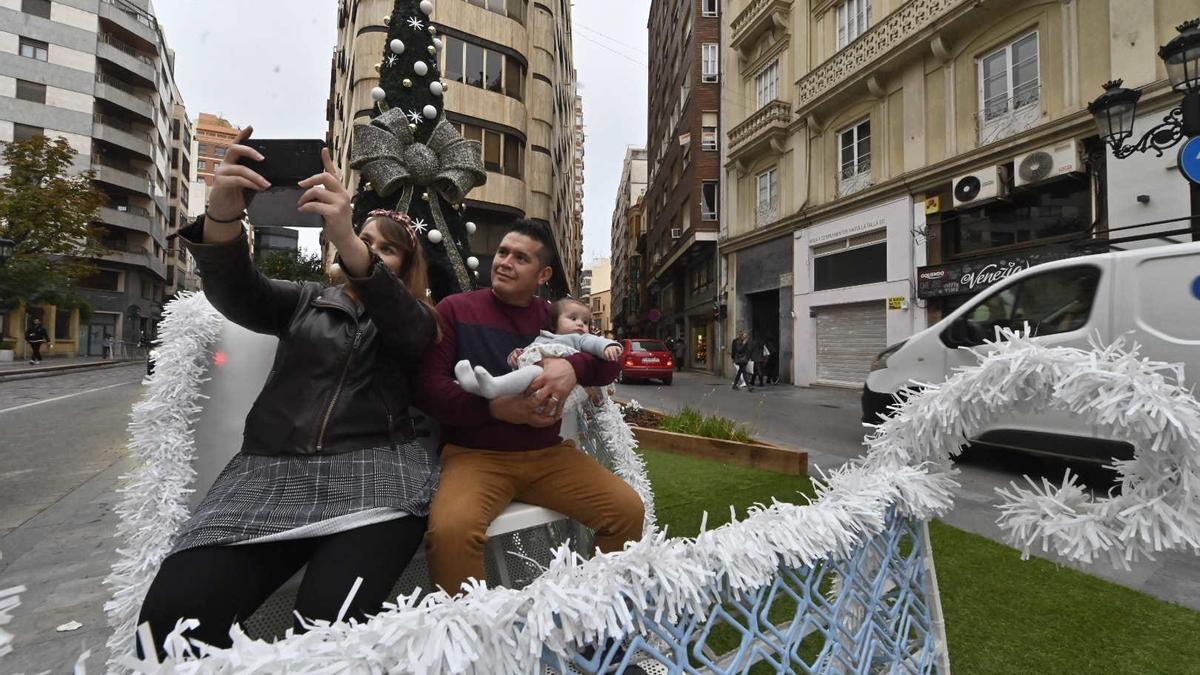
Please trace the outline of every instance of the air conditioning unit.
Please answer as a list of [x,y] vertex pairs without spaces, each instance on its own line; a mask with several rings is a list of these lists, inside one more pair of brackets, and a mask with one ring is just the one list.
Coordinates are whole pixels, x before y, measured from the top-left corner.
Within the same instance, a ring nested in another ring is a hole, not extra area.
[[971,207],[997,199],[1005,194],[1005,172],[1002,166],[992,166],[980,169],[972,173],[955,178],[952,183],[953,200],[955,208]]
[[682,228],[671,228],[670,232],[672,239],[677,239],[681,238],[682,234]]
[[1071,139],[1017,157],[1014,161],[1014,182],[1017,187],[1033,184],[1082,170],[1077,144],[1075,140]]

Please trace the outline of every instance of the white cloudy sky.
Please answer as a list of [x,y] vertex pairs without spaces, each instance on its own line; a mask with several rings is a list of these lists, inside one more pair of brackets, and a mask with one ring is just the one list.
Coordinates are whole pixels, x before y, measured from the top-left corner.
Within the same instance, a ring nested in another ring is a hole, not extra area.
[[[221,115],[238,125],[253,124],[261,137],[321,138],[326,132],[325,107],[329,84],[330,56],[336,40],[336,0],[154,0],[155,9],[171,48],[175,49],[177,80],[191,116],[204,111]],[[609,254],[609,223],[626,146],[645,143],[646,105],[646,23],[650,0],[578,0],[574,7],[575,56],[584,103],[587,130],[585,188],[585,261]],[[302,231],[302,245],[316,249],[316,231]]]

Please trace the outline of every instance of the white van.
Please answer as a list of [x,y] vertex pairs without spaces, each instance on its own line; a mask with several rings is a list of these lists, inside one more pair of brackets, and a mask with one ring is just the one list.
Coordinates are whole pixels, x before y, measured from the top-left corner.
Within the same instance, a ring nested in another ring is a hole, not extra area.
[[[940,322],[881,353],[873,364],[863,391],[863,422],[876,423],[901,389],[913,387],[915,382],[936,383],[946,380],[958,367],[975,364],[978,359],[963,347],[978,347],[994,336],[996,327],[1019,329],[1028,322],[1039,343],[1086,348],[1095,334],[1106,344],[1122,337],[1141,346],[1141,354],[1153,360],[1184,364],[1190,382],[1200,374],[1200,243],[1185,243],[1086,256],[1042,264],[1016,274],[976,295]],[[990,445],[1030,452],[1106,462],[1114,457],[1127,458],[1133,455],[1131,446],[1105,438],[1101,432],[1065,413],[1015,412],[999,420],[974,440]]]

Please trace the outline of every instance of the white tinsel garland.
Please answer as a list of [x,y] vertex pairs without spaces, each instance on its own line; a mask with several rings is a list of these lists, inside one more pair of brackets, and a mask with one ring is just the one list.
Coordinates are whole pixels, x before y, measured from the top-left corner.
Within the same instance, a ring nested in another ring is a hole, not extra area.
[[[19,595],[26,590],[23,585],[0,590],[0,626],[4,626],[10,623],[13,617],[12,612],[21,604]],[[0,628],[0,658],[12,651],[11,643],[14,636]]]
[[[996,490],[1003,500],[999,522],[1011,544],[1027,554],[1040,541],[1041,550],[1087,564],[1104,554],[1118,567],[1165,550],[1191,550],[1200,554],[1200,404],[1183,385],[1179,367],[1141,358],[1136,347],[1127,351],[1122,341],[1088,350],[1045,346],[1017,333],[1005,331],[981,354],[981,365],[963,369],[941,385],[929,385],[896,407],[897,414],[882,422],[868,440],[870,451],[864,465],[879,470],[928,463],[932,468],[920,486],[902,485],[907,503],[922,500],[931,484],[947,484],[953,474],[949,463],[967,439],[979,435],[994,418],[1015,408],[1066,411],[1104,430],[1112,439],[1131,443],[1135,449],[1133,459],[1112,462],[1120,483],[1119,496],[1095,498],[1076,483],[1069,470],[1059,486],[1048,481]],[[906,513],[922,519],[943,509],[937,501]]]
[[201,294],[186,293],[166,306],[160,328],[154,373],[148,378],[147,391],[131,411],[129,449],[136,464],[132,472],[122,477],[121,500],[115,510],[119,517],[116,537],[118,542],[117,559],[105,581],[114,594],[104,606],[113,632],[107,643],[110,655],[118,655],[132,651],[136,622],[144,597],[161,563],[171,549],[176,533],[189,516],[187,498],[195,478],[193,424],[201,412],[200,390],[210,347],[218,337],[224,319]]

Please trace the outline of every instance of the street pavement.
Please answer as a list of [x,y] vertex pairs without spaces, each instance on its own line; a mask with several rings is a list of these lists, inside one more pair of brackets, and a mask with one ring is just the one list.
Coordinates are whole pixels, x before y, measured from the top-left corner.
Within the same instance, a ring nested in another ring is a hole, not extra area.
[[[675,374],[671,387],[652,382],[617,385],[617,397],[622,400],[634,399],[646,408],[672,414],[687,405],[748,424],[758,439],[809,452],[810,475],[819,476],[819,469],[829,470],[865,452],[859,391],[822,387],[801,388],[784,385],[757,387],[754,392],[731,390],[730,381],[708,374],[684,372]],[[1058,483],[1069,466],[1093,490],[1104,491],[1113,485],[1111,472],[1091,464],[1033,457],[994,448],[973,447],[959,463],[961,486],[952,512],[942,519],[948,524],[1002,542],[1002,533],[996,522],[1000,499],[994,491],[1028,475],[1038,480],[1042,475]],[[1130,571],[1115,569],[1106,563],[1085,566],[1072,563],[1068,566],[1200,611],[1200,557],[1177,551],[1159,555],[1157,561],[1134,564]]]
[[[27,588],[7,630],[14,635],[14,652],[0,661],[0,673],[70,672],[81,652],[91,648],[90,671],[102,671],[108,634],[102,607],[109,594],[101,582],[109,571],[117,543],[112,537],[116,521],[113,510],[119,476],[128,469],[125,451],[127,424],[131,407],[141,393],[144,364],[137,362],[129,365],[11,382],[0,382],[0,555],[0,589],[23,584]],[[72,620],[84,624],[77,631],[58,633],[55,628]]]

